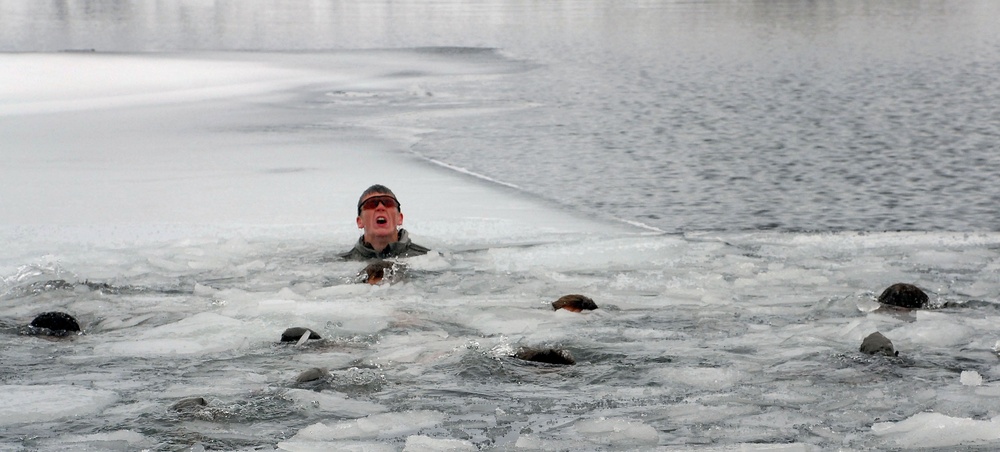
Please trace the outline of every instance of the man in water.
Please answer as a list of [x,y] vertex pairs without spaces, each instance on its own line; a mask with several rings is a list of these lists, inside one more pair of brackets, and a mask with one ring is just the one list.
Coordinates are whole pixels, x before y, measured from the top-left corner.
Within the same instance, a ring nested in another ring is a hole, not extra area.
[[385,186],[376,184],[365,190],[359,199],[358,206],[357,226],[365,231],[352,250],[340,255],[344,259],[360,260],[379,259],[398,257],[408,257],[426,254],[430,249],[411,242],[406,230],[402,228],[403,216],[400,209],[400,203],[391,190]]

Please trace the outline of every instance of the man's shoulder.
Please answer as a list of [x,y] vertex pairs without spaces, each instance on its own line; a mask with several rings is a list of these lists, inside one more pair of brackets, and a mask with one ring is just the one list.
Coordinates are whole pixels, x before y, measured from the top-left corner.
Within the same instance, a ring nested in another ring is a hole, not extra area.
[[377,253],[365,244],[362,236],[351,249],[338,255],[341,258],[345,260],[365,260],[377,257]]
[[364,242],[363,236],[356,242],[354,247],[348,251],[337,255],[344,260],[356,260],[361,261],[373,259],[381,259],[399,257],[407,257],[423,255],[431,251],[429,248],[422,246],[411,241],[405,231],[401,231],[400,236],[400,240],[389,244],[387,248],[381,252],[375,251],[371,246]]
[[400,254],[402,258],[403,257],[415,256],[422,255],[426,254],[432,250],[428,248],[412,242],[410,242]]
[[429,252],[429,248],[419,245],[411,241],[408,231],[404,229],[400,229],[399,234],[399,239],[400,240],[389,246],[392,253],[399,257],[406,257],[423,255]]
[[357,260],[359,261],[368,259],[370,258],[355,248],[353,248],[347,252],[339,253],[337,256],[343,260]]

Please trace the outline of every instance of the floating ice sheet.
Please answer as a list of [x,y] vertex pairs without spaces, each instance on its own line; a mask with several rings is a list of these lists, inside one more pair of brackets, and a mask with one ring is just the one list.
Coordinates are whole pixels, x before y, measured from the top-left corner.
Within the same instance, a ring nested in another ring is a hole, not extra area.
[[922,412],[916,414],[905,420],[893,423],[891,422],[877,423],[872,426],[872,431],[877,435],[889,441],[896,446],[907,448],[915,447],[926,448],[941,448],[980,445],[1000,441],[1000,419],[996,418],[985,420],[952,417],[939,413]]
[[117,400],[118,396],[114,391],[88,389],[69,385],[8,385],[0,386],[0,426],[55,421],[66,418],[94,415]]

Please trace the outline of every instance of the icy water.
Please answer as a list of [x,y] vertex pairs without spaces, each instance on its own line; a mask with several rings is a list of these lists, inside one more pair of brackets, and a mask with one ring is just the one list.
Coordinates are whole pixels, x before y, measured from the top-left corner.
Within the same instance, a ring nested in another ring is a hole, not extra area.
[[[1000,37],[997,2],[474,2],[0,2],[0,232],[0,450],[885,450],[918,448],[992,450],[1000,443],[1000,335],[1000,234],[997,230]],[[361,189],[384,182],[399,194],[408,231],[435,253],[406,260],[402,280],[374,287],[353,282],[363,264],[336,259],[356,238],[354,204]],[[908,312],[879,310],[876,295],[893,282],[913,282],[929,293],[934,309]],[[35,314],[62,310],[78,318],[86,334],[53,340],[19,334]],[[530,363],[510,356],[520,346],[565,348],[578,362],[570,366]],[[591,296],[600,309],[580,314],[552,310],[549,303],[570,292]],[[899,357],[872,357],[858,351],[862,339],[876,330],[892,340]],[[278,341],[286,327],[310,327],[323,338],[297,344]],[[298,383],[299,374],[315,368],[326,370],[319,380]],[[178,401],[199,397],[206,404],[172,410]]]
[[[528,66],[514,77],[449,85],[448,92],[475,108],[454,114],[401,116],[396,124],[429,131],[411,150],[603,218],[628,218],[668,231],[736,230],[825,231],[857,230],[960,231],[997,230],[998,171],[997,143],[1000,139],[1000,61],[1000,5],[990,1],[823,2],[791,1],[616,1],[496,2],[356,1],[272,2],[50,3],[3,1],[0,50],[29,51],[93,50],[110,51],[381,49],[427,47],[491,48]],[[438,104],[455,108],[454,98],[443,98]]]

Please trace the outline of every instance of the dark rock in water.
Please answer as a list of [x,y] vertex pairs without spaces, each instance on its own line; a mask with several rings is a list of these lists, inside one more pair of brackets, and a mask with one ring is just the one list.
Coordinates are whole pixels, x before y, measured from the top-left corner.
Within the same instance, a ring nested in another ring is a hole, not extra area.
[[568,350],[547,348],[539,348],[521,347],[515,352],[514,357],[523,360],[543,363],[563,365],[572,365],[576,363],[575,359]]
[[919,288],[912,284],[900,283],[896,283],[885,289],[879,297],[878,301],[884,304],[911,309],[925,308],[929,300],[928,296]]
[[302,383],[309,382],[321,379],[326,377],[330,375],[328,371],[324,369],[320,368],[312,368],[302,372],[296,379],[296,382]]
[[281,342],[298,342],[304,334],[309,333],[309,339],[307,340],[321,339],[320,335],[310,329],[298,327],[291,327],[284,331],[281,336]]
[[859,351],[870,355],[879,354],[887,356],[898,356],[898,352],[894,350],[892,342],[879,332],[875,332],[865,338],[862,343]]
[[594,310],[599,308],[591,298],[577,294],[569,294],[571,295],[566,295],[553,302],[552,305],[554,310],[565,309],[574,312],[580,312],[584,310]]
[[79,323],[70,315],[63,312],[54,311],[40,314],[34,318],[30,325],[39,328],[46,328],[52,330],[80,331]]
[[172,405],[168,408],[173,411],[189,411],[193,410],[198,409],[207,405],[207,401],[201,397],[193,397],[180,400]]
[[71,315],[61,312],[56,311],[43,313],[35,317],[25,330],[22,331],[23,334],[56,336],[65,336],[72,333],[81,331],[78,322]]

